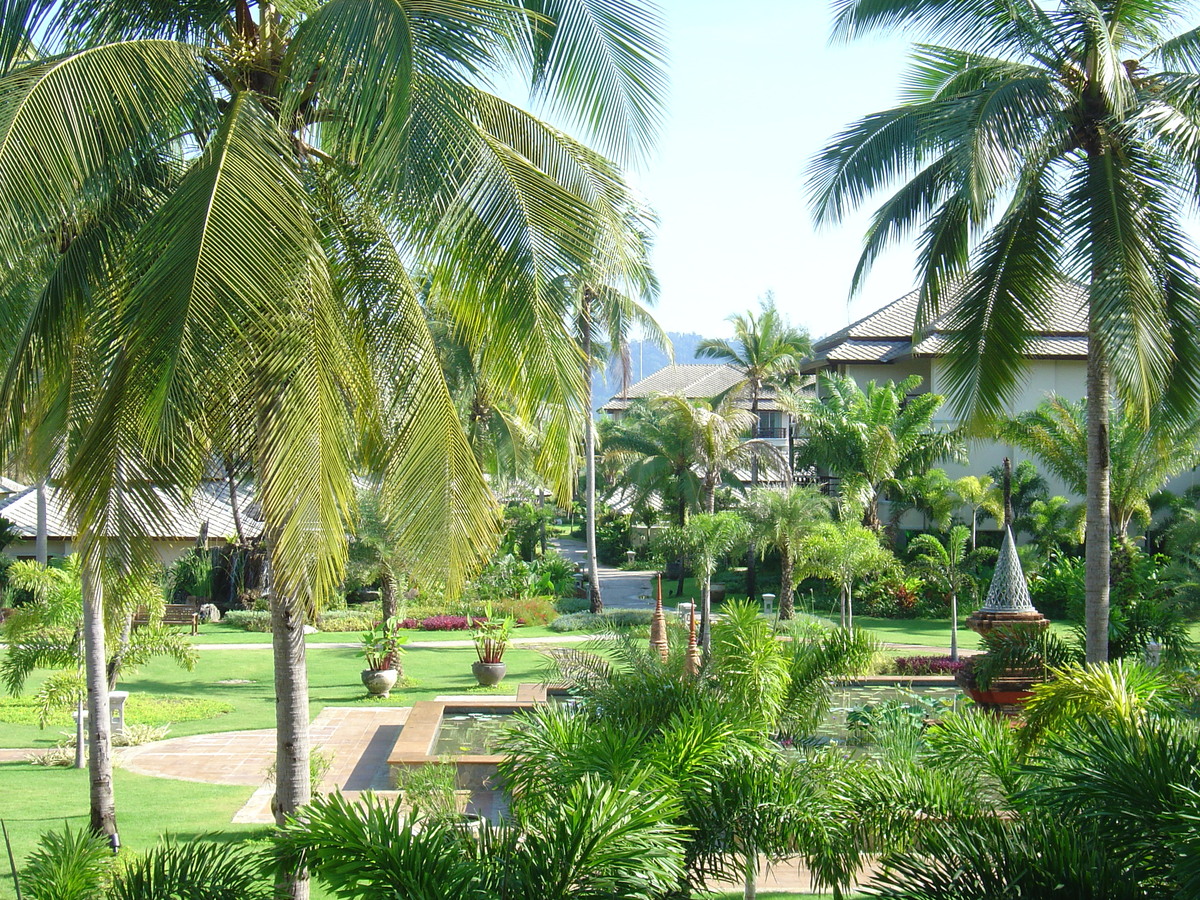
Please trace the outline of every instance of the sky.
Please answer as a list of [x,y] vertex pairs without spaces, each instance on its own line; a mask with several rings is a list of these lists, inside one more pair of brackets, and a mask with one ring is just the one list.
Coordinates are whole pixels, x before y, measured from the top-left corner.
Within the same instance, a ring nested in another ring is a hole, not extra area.
[[914,284],[911,248],[895,251],[878,261],[862,292],[851,301],[847,294],[871,209],[835,228],[814,229],[804,183],[809,162],[828,139],[855,119],[895,104],[909,46],[906,39],[884,37],[831,46],[829,0],[661,0],[667,22],[671,88],[667,119],[656,155],[630,177],[661,219],[653,257],[662,292],[653,313],[666,330],[730,336],[727,315],[757,308],[759,298],[771,290],[780,309],[815,337],[830,333],[907,292]]

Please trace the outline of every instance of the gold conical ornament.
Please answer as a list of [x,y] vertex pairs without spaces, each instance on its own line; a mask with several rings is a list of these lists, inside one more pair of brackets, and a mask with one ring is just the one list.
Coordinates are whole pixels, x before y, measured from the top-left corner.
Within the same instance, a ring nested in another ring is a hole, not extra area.
[[696,637],[696,622],[694,604],[691,613],[687,653],[684,665],[685,672],[692,677],[699,674],[702,664]]
[[657,596],[655,609],[652,617],[649,642],[652,649],[657,651],[664,662],[668,659],[669,653],[665,617],[662,602],[662,577],[660,573],[657,583]]

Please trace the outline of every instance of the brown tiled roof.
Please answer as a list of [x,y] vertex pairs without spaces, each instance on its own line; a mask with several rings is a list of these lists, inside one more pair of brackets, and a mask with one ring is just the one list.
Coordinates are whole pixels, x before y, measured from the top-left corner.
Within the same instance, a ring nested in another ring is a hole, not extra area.
[[[691,399],[708,399],[723,393],[745,378],[741,371],[727,364],[669,365],[630,386],[626,393],[613,397],[602,406],[607,413],[627,409],[633,401],[660,394],[675,394]],[[779,408],[774,399],[775,393],[771,387],[764,387],[759,398],[759,408],[763,411],[775,410]],[[735,400],[736,405],[749,407],[751,401],[748,389],[743,389]]]
[[[920,291],[916,289],[880,309],[815,343],[813,356],[808,363],[809,371],[826,362],[873,362],[884,363],[910,356],[936,356],[944,352],[946,324],[959,300],[960,285],[949,291],[944,303],[944,313],[927,326],[914,344],[915,323]],[[1031,357],[1084,358],[1087,353],[1086,290],[1076,283],[1063,282],[1033,335],[1027,355]]]

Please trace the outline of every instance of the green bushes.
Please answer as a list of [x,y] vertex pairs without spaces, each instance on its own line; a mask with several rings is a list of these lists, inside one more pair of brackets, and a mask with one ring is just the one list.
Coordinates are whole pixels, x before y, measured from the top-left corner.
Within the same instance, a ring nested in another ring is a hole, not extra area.
[[225,614],[223,621],[227,624],[249,632],[271,633],[271,615],[269,611],[263,610],[234,610]]
[[651,611],[618,609],[606,611],[596,614],[588,612],[578,612],[560,616],[549,624],[550,630],[561,633],[570,632],[600,632],[608,630],[624,630],[639,627],[649,627],[652,615]]
[[317,617],[316,626],[321,632],[358,632],[367,631],[378,625],[382,616],[381,606],[375,603],[361,605],[346,609],[330,610],[322,613]]

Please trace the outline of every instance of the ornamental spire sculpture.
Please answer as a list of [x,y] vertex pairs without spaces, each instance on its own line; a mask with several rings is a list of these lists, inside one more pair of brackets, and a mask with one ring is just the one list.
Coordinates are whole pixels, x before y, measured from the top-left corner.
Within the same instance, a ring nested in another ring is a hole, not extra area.
[[649,642],[652,649],[657,651],[664,662],[668,660],[669,652],[666,623],[662,601],[662,577],[660,573],[657,577],[657,595],[655,608],[652,617]]
[[1014,624],[1028,624],[1046,628],[1050,623],[1034,607],[1016,548],[1011,529],[1006,523],[1004,539],[983,607],[971,615],[967,620],[968,627],[980,634],[985,634],[998,626]]

